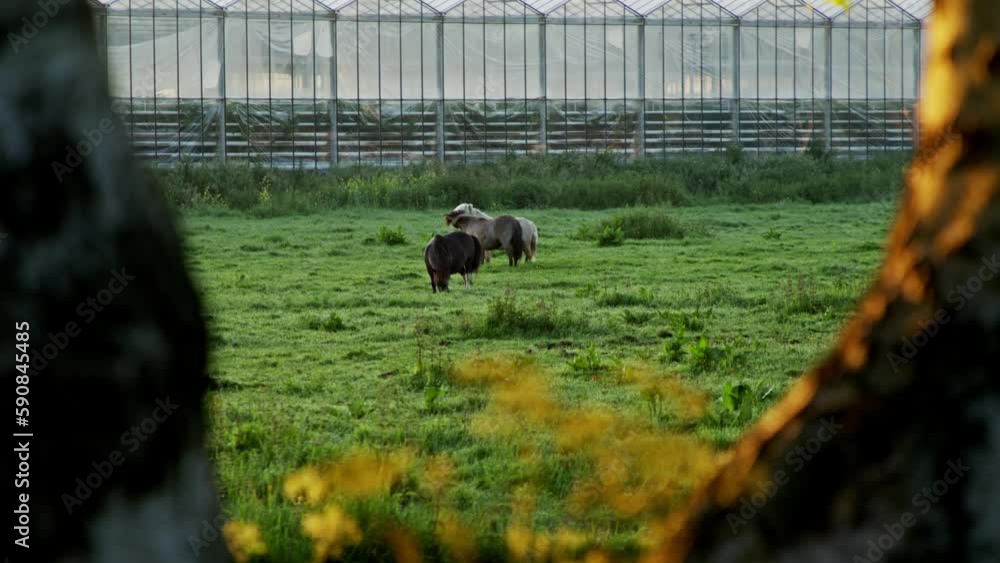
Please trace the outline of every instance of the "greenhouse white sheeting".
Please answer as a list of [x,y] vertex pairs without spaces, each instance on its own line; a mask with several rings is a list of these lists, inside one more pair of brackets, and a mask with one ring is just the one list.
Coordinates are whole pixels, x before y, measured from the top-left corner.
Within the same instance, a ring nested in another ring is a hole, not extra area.
[[855,0],[848,9],[826,0],[427,0],[93,0],[115,97],[120,99],[140,153],[167,162],[182,158],[250,158],[278,165],[329,166],[345,154],[360,161],[396,162],[436,158],[486,158],[511,152],[611,150],[637,155],[693,150],[720,150],[736,142],[757,150],[795,151],[815,142],[849,153],[905,149],[913,142],[913,113],[931,0]]

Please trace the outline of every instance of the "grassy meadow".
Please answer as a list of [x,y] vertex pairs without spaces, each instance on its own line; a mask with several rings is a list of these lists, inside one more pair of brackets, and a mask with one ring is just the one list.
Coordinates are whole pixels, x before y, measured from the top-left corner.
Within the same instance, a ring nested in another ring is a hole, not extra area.
[[[650,521],[675,507],[692,483],[683,479],[657,484],[657,501],[638,505],[621,502],[629,491],[644,491],[641,476],[609,477],[608,451],[592,455],[586,446],[604,431],[615,433],[624,473],[667,459],[678,472],[703,472],[706,465],[683,460],[723,450],[827,350],[877,266],[895,203],[717,203],[632,210],[515,209],[486,207],[487,212],[523,215],[535,220],[540,232],[538,261],[510,269],[502,255],[482,267],[469,291],[455,275],[450,293],[433,295],[422,259],[422,247],[434,232],[446,232],[442,218],[450,207],[399,210],[351,207],[269,218],[228,210],[187,210],[182,216],[194,274],[204,293],[212,332],[214,389],[209,406],[214,425],[209,441],[229,518],[258,525],[269,552],[260,560],[303,561],[315,557],[353,561],[402,560],[408,546],[418,545],[426,560],[522,558],[563,542],[566,551],[594,545],[613,553],[635,553],[650,532]],[[332,471],[362,492],[339,491],[299,469],[339,461]],[[508,374],[483,386],[468,383],[490,379],[488,358],[503,358]],[[314,517],[333,498],[338,508]],[[624,484],[610,494],[606,488],[617,478]]]

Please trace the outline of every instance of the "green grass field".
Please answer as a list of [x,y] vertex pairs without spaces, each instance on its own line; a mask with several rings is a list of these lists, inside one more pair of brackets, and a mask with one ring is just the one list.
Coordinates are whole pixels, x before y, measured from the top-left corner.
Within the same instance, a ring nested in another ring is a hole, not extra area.
[[[684,238],[626,240],[619,246],[602,246],[578,236],[581,226],[592,227],[617,211],[503,210],[533,218],[540,230],[539,261],[514,269],[501,256],[483,267],[468,291],[455,275],[450,293],[433,295],[422,259],[423,246],[433,232],[444,232],[443,209],[430,211],[347,209],[305,216],[263,219],[232,213],[188,212],[183,218],[194,272],[204,293],[213,334],[214,356],[211,371],[217,385],[209,406],[214,425],[210,439],[228,516],[259,524],[274,561],[303,561],[312,555],[299,523],[306,509],[285,500],[281,490],[286,476],[304,465],[333,460],[358,447],[390,450],[409,446],[421,457],[446,454],[456,466],[454,481],[443,498],[433,498],[406,481],[385,497],[354,503],[349,508],[363,524],[380,520],[400,521],[425,544],[433,543],[435,515],[444,503],[475,530],[482,550],[501,549],[514,491],[528,483],[536,493],[533,525],[544,530],[571,528],[612,544],[628,545],[642,524],[568,511],[565,503],[574,482],[592,470],[578,455],[556,450],[539,434],[540,462],[529,472],[519,461],[517,444],[482,437],[469,429],[475,416],[487,406],[487,392],[449,383],[447,367],[477,356],[512,355],[532,358],[560,402],[581,407],[606,407],[667,432],[690,434],[722,450],[829,347],[876,268],[894,206],[888,203],[811,205],[813,204],[717,205],[658,210],[676,220]],[[711,406],[694,421],[683,420],[612,376],[622,362],[640,362],[707,394]],[[344,553],[346,560],[378,560],[379,547],[366,541]],[[382,226],[406,233],[404,244],[385,245],[375,237]]]

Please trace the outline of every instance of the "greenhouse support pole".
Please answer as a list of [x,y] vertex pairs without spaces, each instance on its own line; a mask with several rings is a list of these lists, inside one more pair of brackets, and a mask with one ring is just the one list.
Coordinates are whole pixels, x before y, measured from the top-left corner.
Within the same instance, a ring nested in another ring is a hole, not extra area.
[[217,51],[220,62],[219,69],[219,90],[218,113],[217,144],[217,156],[218,160],[224,163],[227,161],[227,98],[226,79],[227,75],[226,62],[226,52],[225,48],[226,38],[225,12],[218,17],[219,33],[217,33]]
[[437,101],[436,132],[437,154],[439,162],[444,163],[446,154],[445,123],[445,79],[444,34],[444,18],[442,15],[436,25],[436,53],[438,97]]
[[[914,31],[914,43],[915,47],[914,66],[914,77],[915,99],[914,110],[917,109],[917,105],[921,99],[921,89],[922,51],[922,27],[917,27]],[[911,117],[912,125],[912,141],[914,150],[919,149],[920,131],[919,127],[920,121],[915,111]]]
[[106,70],[108,67],[108,51],[107,47],[108,37],[108,17],[106,12],[106,8],[101,8],[99,13],[96,16],[96,23],[98,31],[97,36],[97,44],[99,58]]
[[733,96],[731,124],[732,130],[732,141],[734,145],[740,145],[741,137],[740,125],[741,115],[741,64],[740,60],[741,52],[741,27],[738,20],[733,29],[734,31],[732,48],[733,66]]
[[824,85],[826,102],[824,112],[825,147],[827,151],[832,151],[833,147],[832,115],[833,97],[833,72],[832,65],[833,61],[832,48],[832,22],[828,21],[824,25],[825,73]]
[[547,87],[547,33],[546,20],[543,15],[540,19],[539,32],[539,69],[540,91],[541,104],[540,111],[539,138],[539,143],[543,154],[547,154],[547,132],[548,110]]
[[637,32],[638,46],[638,93],[640,101],[639,116],[637,127],[637,154],[640,158],[645,156],[645,135],[646,113],[646,94],[645,90],[646,80],[645,57],[645,27],[646,19],[643,18],[639,20]]
[[329,147],[330,153],[330,161],[331,167],[336,167],[339,163],[339,143],[338,120],[338,105],[339,95],[338,90],[339,86],[338,75],[338,39],[337,34],[338,24],[338,20],[334,19],[331,23],[331,41],[332,45],[331,62],[332,71],[331,74],[331,97],[329,101],[330,129]]

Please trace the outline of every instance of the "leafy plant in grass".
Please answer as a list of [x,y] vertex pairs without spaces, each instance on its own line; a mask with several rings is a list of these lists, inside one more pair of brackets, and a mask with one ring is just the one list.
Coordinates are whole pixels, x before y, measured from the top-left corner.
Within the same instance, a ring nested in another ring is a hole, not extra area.
[[775,240],[775,241],[780,239],[783,233],[772,227],[767,232],[762,235],[762,238],[766,240]]
[[699,305],[691,312],[675,311],[661,311],[657,313],[667,320],[671,328],[675,331],[700,331],[704,330],[707,322],[713,315],[714,309],[709,307],[704,309]]
[[576,297],[590,297],[599,294],[600,291],[595,283],[589,280],[586,285],[575,290]]
[[272,196],[271,195],[271,191],[272,183],[269,175],[265,175],[262,180],[260,185],[260,189],[258,193],[258,206],[263,207],[267,207],[271,205]]
[[375,241],[381,244],[390,246],[407,244],[407,238],[403,229],[401,226],[394,229],[389,228],[385,225],[381,225],[375,236]]
[[654,303],[656,298],[654,293],[647,288],[641,288],[637,293],[630,293],[618,290],[614,290],[602,292],[596,299],[596,303],[601,306],[610,307],[637,306],[650,306]]
[[678,362],[682,361],[687,352],[687,349],[690,343],[690,337],[686,334],[686,330],[682,327],[674,329],[672,334],[664,341],[663,348],[663,355],[665,360],[669,362]]
[[488,303],[486,316],[483,321],[482,334],[491,337],[531,334],[551,334],[557,332],[561,325],[561,313],[553,309],[548,303],[541,301],[532,306],[524,306],[520,304],[514,292],[509,290],[505,294],[495,297]]
[[633,325],[643,325],[653,318],[653,313],[649,311],[638,309],[626,309],[622,311],[622,318],[626,324]]
[[428,355],[424,338],[426,333],[423,326],[418,326],[415,331],[417,343],[417,355],[416,362],[410,376],[411,386],[417,390],[422,390],[424,394],[424,409],[433,412],[439,399],[447,393],[447,378],[450,367],[448,360],[438,351]]
[[612,226],[607,226],[595,237],[598,247],[620,246],[624,243],[625,237],[624,231],[620,227]]
[[580,376],[588,376],[600,374],[608,369],[608,365],[603,360],[594,343],[590,343],[584,350],[576,354],[572,359],[567,362],[567,366],[572,374]]
[[708,339],[703,335],[697,341],[692,343],[687,346],[688,365],[692,372],[697,373],[703,373],[714,370],[721,364],[725,362],[731,353],[731,348],[727,345],[720,346],[715,346],[709,343]]
[[773,297],[778,307],[787,314],[806,314],[830,316],[839,311],[847,312],[854,303],[862,290],[857,285],[840,280],[833,282],[822,282],[811,276],[799,276],[792,280],[788,280]]
[[327,332],[338,332],[347,329],[348,327],[340,315],[334,311],[323,317],[311,317],[307,318],[305,324],[311,330],[317,330]]
[[660,420],[664,417],[666,409],[666,403],[661,393],[655,388],[642,389],[641,393],[646,409],[647,413],[652,421],[656,422]]
[[717,426],[732,426],[741,427],[753,421],[765,409],[765,401],[774,391],[773,387],[763,392],[744,382],[727,382],[724,386],[717,405],[709,415],[709,420]]

